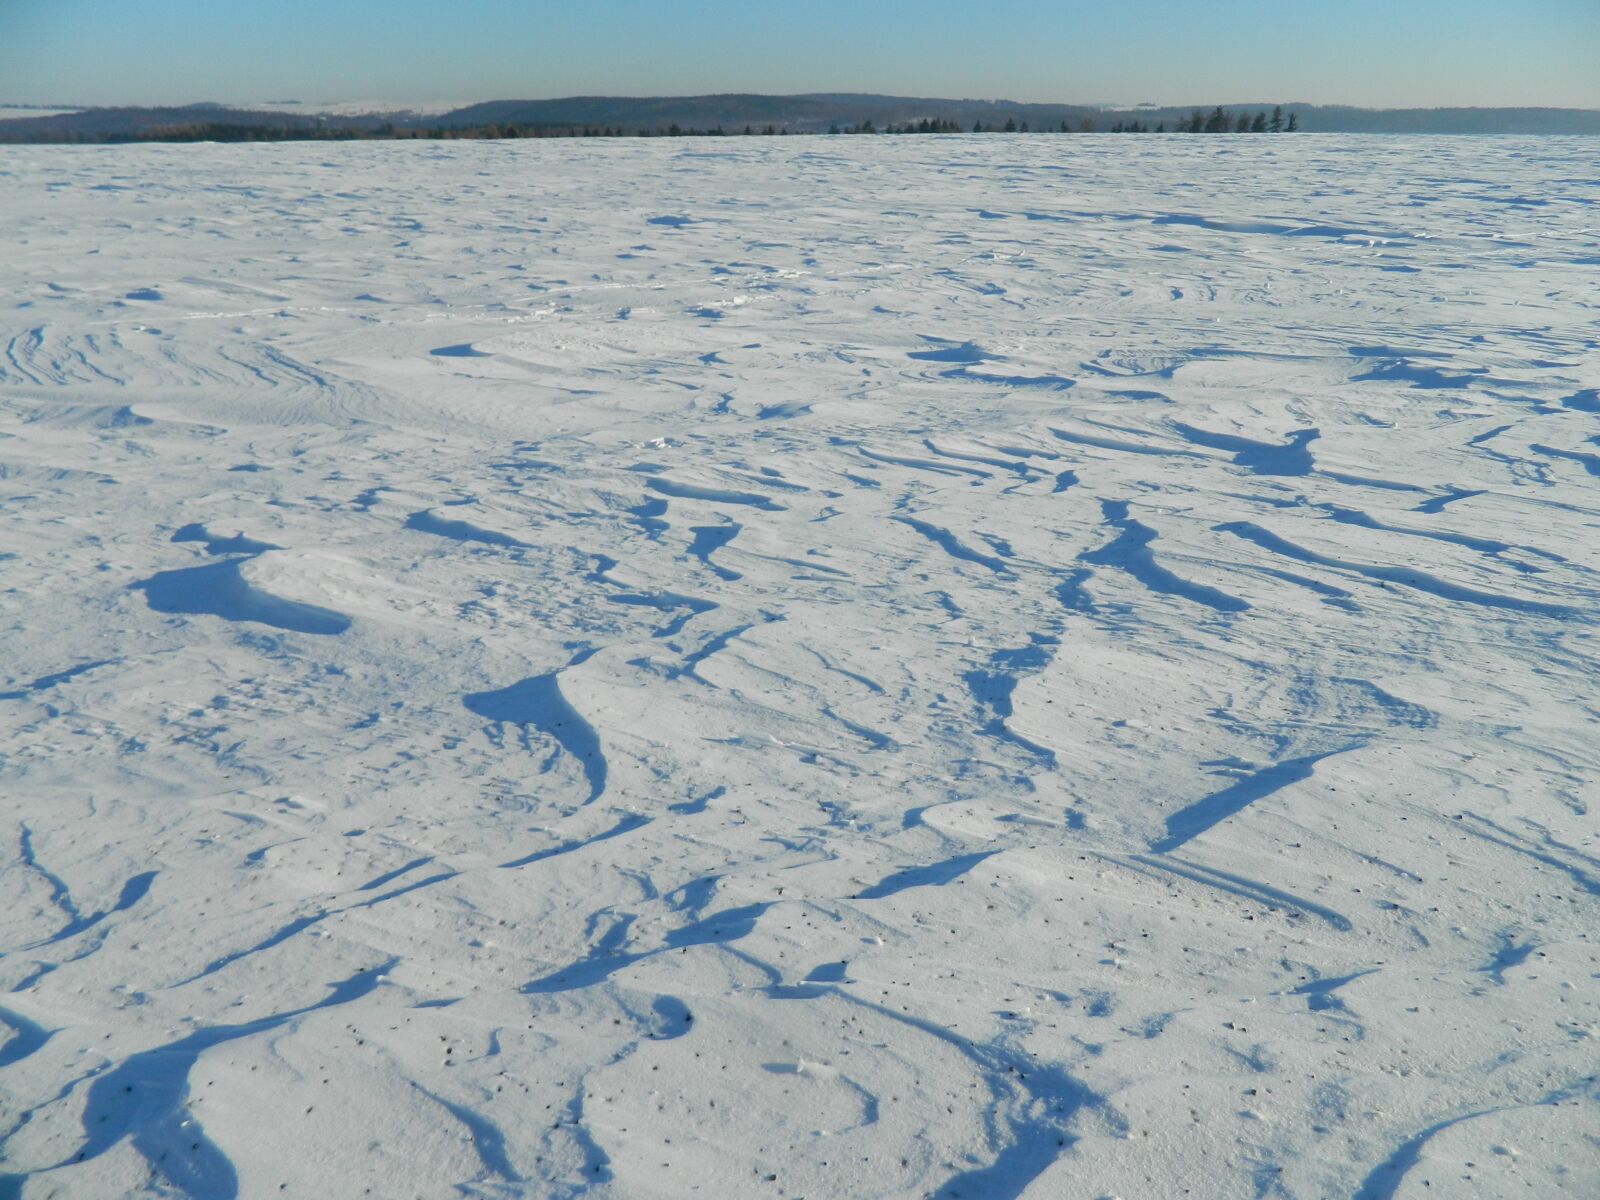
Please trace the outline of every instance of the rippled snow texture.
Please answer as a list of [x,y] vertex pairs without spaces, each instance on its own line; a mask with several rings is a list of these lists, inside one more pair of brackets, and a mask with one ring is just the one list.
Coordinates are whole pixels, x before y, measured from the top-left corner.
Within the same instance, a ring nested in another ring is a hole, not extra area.
[[1241,1197],[1592,1196],[1600,1192],[1596,609],[1600,562],[1600,168],[1582,139],[988,137],[12,149],[0,159],[0,506],[0,780],[7,868],[0,876],[0,1195],[35,1197]]

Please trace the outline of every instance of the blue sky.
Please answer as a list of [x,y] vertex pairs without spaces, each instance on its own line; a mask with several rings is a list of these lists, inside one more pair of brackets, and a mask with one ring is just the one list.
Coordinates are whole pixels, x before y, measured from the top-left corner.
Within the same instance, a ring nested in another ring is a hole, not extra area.
[[592,94],[843,91],[1034,100],[1185,103],[1291,100],[1374,105],[1535,104],[1600,108],[1600,0],[1094,0],[564,0],[0,0],[0,102],[108,104],[287,99],[470,100]]

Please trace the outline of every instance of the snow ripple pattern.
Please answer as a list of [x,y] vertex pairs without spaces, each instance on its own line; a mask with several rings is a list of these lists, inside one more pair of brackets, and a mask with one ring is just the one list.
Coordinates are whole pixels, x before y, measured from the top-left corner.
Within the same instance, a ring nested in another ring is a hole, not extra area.
[[0,175],[8,248],[0,258],[0,845],[0,1196],[946,1197],[1600,1195],[1596,601],[1600,578],[1595,148],[1581,139],[989,137],[9,148]]

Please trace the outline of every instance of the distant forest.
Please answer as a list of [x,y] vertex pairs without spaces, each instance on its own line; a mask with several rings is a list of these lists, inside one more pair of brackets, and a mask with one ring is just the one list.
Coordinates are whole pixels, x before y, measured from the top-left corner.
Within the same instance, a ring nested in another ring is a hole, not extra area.
[[[1187,117],[1174,121],[1170,130],[1164,120],[1152,125],[1148,121],[1120,119],[1105,127],[1092,117],[1082,117],[1075,126],[1063,118],[1056,127],[1030,128],[1029,121],[1010,118],[1001,126],[986,126],[980,121],[974,122],[970,133],[1056,133],[1105,131],[1115,133],[1262,133],[1299,132],[1298,116],[1292,111],[1286,114],[1281,106],[1275,106],[1270,115],[1262,109],[1253,116],[1245,110],[1235,114],[1218,105],[1209,115],[1197,108]],[[836,123],[827,131],[831,134],[858,134],[959,133],[964,131],[960,125],[950,121],[924,121],[876,129],[870,120],[841,129]],[[753,131],[747,126],[742,132],[747,135]],[[701,132],[720,134],[722,129]]]
[[1336,106],[1257,104],[1203,108],[1142,106],[1118,111],[1095,106],[841,94],[778,96],[736,94],[692,97],[579,97],[551,100],[485,102],[434,115],[405,112],[329,115],[278,108],[236,109],[214,103],[164,108],[99,108],[0,118],[0,143],[238,142],[512,138],[964,134],[1008,133],[1255,134],[1306,132],[1480,134],[1600,134],[1600,111],[1555,109],[1361,109]]
[[[789,136],[792,131],[772,124],[726,129],[721,124],[708,128],[684,127],[674,122],[663,128],[627,130],[620,126],[569,126],[524,125],[513,121],[466,125],[401,126],[388,121],[369,126],[281,124],[247,124],[201,120],[149,126],[135,131],[84,132],[42,136],[38,140],[58,144],[321,141],[381,140],[463,140],[482,139],[752,136]],[[1169,126],[1132,119],[1105,124],[1087,115],[1074,124],[1062,119],[1056,126],[1031,129],[1028,121],[1009,118],[1001,125],[976,121],[969,130],[949,119],[928,119],[876,127],[871,118],[843,127],[835,123],[825,132],[829,135],[846,135],[1090,133],[1292,133],[1300,130],[1297,115],[1276,106],[1270,114],[1265,111],[1233,113],[1219,105],[1209,115],[1198,109]],[[11,131],[0,130],[0,142],[28,140],[7,136]],[[820,131],[798,130],[796,136],[813,135]]]

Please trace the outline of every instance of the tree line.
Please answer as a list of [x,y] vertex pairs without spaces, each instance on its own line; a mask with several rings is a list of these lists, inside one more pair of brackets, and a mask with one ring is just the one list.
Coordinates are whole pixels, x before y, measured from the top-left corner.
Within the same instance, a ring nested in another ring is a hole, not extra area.
[[1196,108],[1189,118],[1176,123],[1175,131],[1182,133],[1260,133],[1299,132],[1298,116],[1293,111],[1286,114],[1281,106],[1276,106],[1270,116],[1263,110],[1253,116],[1245,111],[1234,114],[1218,105],[1209,115]]
[[[721,124],[708,128],[684,127],[674,123],[662,127],[627,130],[618,125],[529,125],[512,122],[492,122],[468,126],[398,126],[390,122],[367,126],[303,124],[242,124],[205,120],[163,124],[134,132],[33,135],[0,132],[0,142],[33,142],[93,144],[144,142],[256,142],[386,140],[492,140],[558,138],[793,136],[800,134],[773,124],[726,130]],[[1174,123],[1170,131],[1164,121],[1153,128],[1141,120],[1117,121],[1108,133],[1272,133],[1300,131],[1297,115],[1277,107],[1270,113],[1231,112],[1219,105],[1209,115],[1199,108]],[[958,134],[970,131],[949,118],[927,118],[878,128],[870,118],[850,126],[831,125],[828,135]],[[1057,126],[1031,129],[1028,121],[1010,117],[1001,125],[974,123],[970,133],[1097,133],[1096,119],[1085,116],[1075,126],[1062,119]]]
[[[1200,109],[1174,123],[1170,132],[1183,133],[1261,133],[1300,132],[1297,115],[1277,105],[1269,116],[1264,110],[1252,115],[1241,110],[1237,115],[1219,105],[1208,115]],[[927,120],[899,125],[889,125],[879,130],[870,119],[844,128],[836,124],[829,128],[829,134],[860,134],[957,133],[966,132],[961,125],[949,120]],[[1043,126],[1037,130],[1030,129],[1029,122],[1011,117],[1002,125],[984,125],[981,121],[975,122],[970,131],[975,134],[1047,132],[1051,133],[1098,132],[1099,126],[1094,118],[1085,116],[1074,126],[1064,119],[1055,127]],[[1159,122],[1153,127],[1137,119],[1129,122],[1118,120],[1109,131],[1115,133],[1169,133],[1166,122]]]

